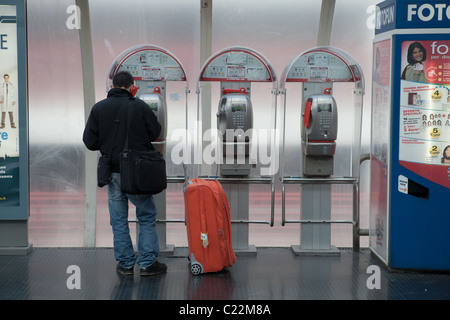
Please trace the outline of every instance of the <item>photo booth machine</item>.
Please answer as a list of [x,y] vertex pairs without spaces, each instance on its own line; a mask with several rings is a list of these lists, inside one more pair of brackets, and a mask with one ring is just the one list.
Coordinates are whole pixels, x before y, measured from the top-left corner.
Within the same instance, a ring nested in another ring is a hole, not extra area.
[[[198,98],[197,115],[200,116],[200,108],[207,108],[212,109],[209,102],[203,101],[200,105],[200,82],[220,82],[220,97],[217,109],[217,134],[215,154],[217,166],[213,176],[203,177],[209,179],[218,179],[223,186],[231,206],[231,216],[233,248],[237,254],[256,254],[256,249],[253,245],[249,245],[249,223],[259,223],[273,225],[274,219],[274,197],[275,191],[274,174],[260,175],[253,174],[257,169],[256,151],[258,147],[253,133],[254,115],[263,112],[269,115],[273,113],[273,125],[271,129],[276,129],[276,99],[278,92],[276,75],[269,61],[261,54],[249,48],[243,47],[229,47],[218,52],[210,57],[203,65],[198,79],[197,90]],[[270,221],[260,220],[249,220],[249,184],[268,184],[271,188],[271,214]],[[272,83],[271,93],[273,97],[272,104],[265,107],[253,106],[251,96],[253,82],[259,82]],[[271,154],[272,157],[277,158],[278,154]],[[272,146],[276,143],[272,140]]]
[[373,46],[371,165],[370,223],[369,248],[388,268],[450,271],[450,242],[448,234],[450,219],[446,201],[450,193],[450,108],[450,1],[389,1],[380,2],[377,6],[375,37]]
[[[189,93],[187,76],[184,68],[176,56],[164,48],[152,45],[140,45],[124,50],[113,63],[108,74],[106,88],[108,92],[112,87],[112,78],[120,71],[127,71],[131,73],[135,80],[135,85],[139,88],[135,96],[146,102],[151,109],[155,114],[161,126],[161,131],[160,135],[156,141],[152,143],[156,149],[164,156],[166,160],[171,157],[166,157],[166,153],[168,125],[168,107],[166,95],[167,87],[167,82],[178,81],[186,82],[185,94],[186,112],[186,131],[188,127],[188,101],[187,97]],[[171,219],[167,219],[166,214],[166,190],[154,196],[157,212],[157,229],[160,251],[162,253],[172,253],[175,246],[166,244],[166,223],[171,222],[184,222],[184,220]],[[183,183],[185,178],[178,176],[173,176],[167,175],[167,183]],[[130,218],[128,222],[137,222],[137,234],[139,225],[137,220]],[[175,100],[179,99],[178,95]]]
[[[280,176],[282,191],[282,225],[289,223],[301,223],[301,237],[300,245],[292,245],[295,254],[309,254],[338,255],[339,251],[331,243],[331,223],[349,223],[353,225],[353,249],[359,249],[359,200],[360,144],[364,87],[364,80],[362,70],[355,60],[347,53],[340,49],[332,47],[315,47],[295,56],[286,67],[280,80],[280,88],[284,101],[284,108],[282,150],[280,161]],[[348,176],[333,176],[335,150],[341,146],[336,145],[338,120],[338,113],[339,105],[333,96],[333,82],[353,82],[353,102],[348,101],[345,103],[353,103],[353,115],[339,114],[340,121],[345,121],[353,126],[350,161],[349,165]],[[286,126],[287,110],[287,89],[285,85],[289,82],[302,84],[301,91],[301,100],[298,104],[301,109],[301,117],[298,122],[300,127],[302,149],[301,162],[302,174],[298,176],[286,176],[286,135],[290,129]],[[331,188],[332,184],[353,184],[353,220],[331,220]],[[286,194],[285,189],[287,184],[301,184],[301,220],[287,220],[285,201]]]

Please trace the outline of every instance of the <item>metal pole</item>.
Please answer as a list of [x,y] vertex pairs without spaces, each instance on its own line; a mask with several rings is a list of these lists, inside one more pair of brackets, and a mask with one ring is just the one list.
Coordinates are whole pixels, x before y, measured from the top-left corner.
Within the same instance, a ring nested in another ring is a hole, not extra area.
[[330,44],[331,35],[333,18],[335,6],[335,0],[322,0],[322,3],[320,19],[318,35],[317,40],[317,46],[329,46]]
[[360,197],[359,188],[359,181],[358,184],[353,185],[353,221],[355,222],[352,229],[353,233],[353,251],[355,252],[359,252],[360,250],[360,238],[359,234],[360,222],[360,216],[359,212],[360,200],[359,195]]
[[[200,66],[202,66],[212,54],[212,14],[213,0],[200,0],[201,7],[200,34]],[[207,142],[201,141],[202,133],[211,128],[211,85],[209,82],[200,83],[202,88],[201,93],[201,100],[202,106],[201,110],[202,116],[201,114],[202,127],[197,129],[201,130],[198,137],[199,141],[197,146],[202,148],[203,151]],[[200,165],[198,175],[202,175],[206,168],[202,165]],[[202,156],[202,151],[198,153]]]
[[[89,0],[76,0],[76,4],[80,10],[80,45],[82,65],[83,92],[84,98],[84,104],[85,120],[86,122],[95,101],[95,84],[93,54],[91,31],[89,5]],[[96,235],[96,211],[97,201],[96,197],[97,191],[96,174],[97,158],[97,153],[91,152],[85,152],[85,214],[84,247],[94,247]]]

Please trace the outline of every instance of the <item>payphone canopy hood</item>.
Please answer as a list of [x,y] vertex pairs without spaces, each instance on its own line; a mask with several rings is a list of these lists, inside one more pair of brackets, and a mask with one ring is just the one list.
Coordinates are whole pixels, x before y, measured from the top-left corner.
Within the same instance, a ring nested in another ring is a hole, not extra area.
[[203,65],[198,79],[197,88],[200,81],[216,81],[239,82],[271,82],[277,87],[277,78],[274,70],[268,59],[261,54],[254,50],[246,47],[235,46],[226,48],[212,55]]
[[292,59],[283,72],[280,81],[281,90],[284,89],[286,82],[355,82],[355,87],[364,90],[364,78],[362,70],[356,61],[346,52],[338,48],[327,46],[315,47],[301,53]]
[[129,71],[136,80],[153,81],[186,81],[188,88],[188,83],[185,70],[181,63],[173,53],[161,47],[153,45],[139,45],[130,48],[121,53],[112,64],[107,76],[106,85],[106,91],[108,92],[112,87],[112,78],[120,71]]

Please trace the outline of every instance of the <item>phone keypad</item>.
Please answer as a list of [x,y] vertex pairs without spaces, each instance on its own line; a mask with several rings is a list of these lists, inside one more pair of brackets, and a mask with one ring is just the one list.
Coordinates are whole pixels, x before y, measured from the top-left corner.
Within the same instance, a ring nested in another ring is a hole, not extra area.
[[243,128],[245,125],[245,113],[234,113],[233,116],[233,124],[238,128]]
[[319,124],[322,129],[321,132],[321,133],[326,139],[328,136],[328,129],[330,128],[331,124],[331,114],[321,114],[319,118]]
[[330,126],[331,124],[331,116],[329,115],[321,115],[319,118],[319,124],[322,126]]

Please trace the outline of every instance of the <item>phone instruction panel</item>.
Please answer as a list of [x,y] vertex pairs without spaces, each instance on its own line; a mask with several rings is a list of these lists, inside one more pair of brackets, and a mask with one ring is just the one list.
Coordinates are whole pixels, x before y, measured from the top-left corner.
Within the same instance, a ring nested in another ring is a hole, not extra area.
[[136,80],[153,81],[185,81],[186,79],[183,69],[177,61],[167,53],[154,50],[143,50],[134,53],[125,59],[117,71],[127,71],[131,73]]
[[290,69],[286,81],[314,82],[337,81],[353,81],[353,77],[349,70],[349,67],[338,57],[330,53],[318,51],[315,51],[301,56],[294,63]]
[[269,67],[264,64],[262,60],[256,56],[243,51],[230,51],[222,54],[213,59],[206,67],[201,77],[203,81],[257,81],[262,82],[273,81],[272,76],[269,71]]

